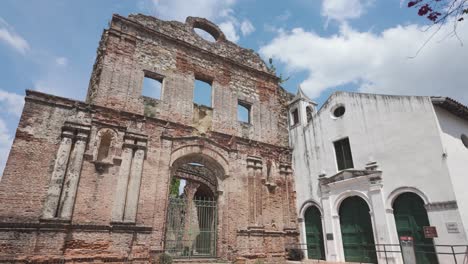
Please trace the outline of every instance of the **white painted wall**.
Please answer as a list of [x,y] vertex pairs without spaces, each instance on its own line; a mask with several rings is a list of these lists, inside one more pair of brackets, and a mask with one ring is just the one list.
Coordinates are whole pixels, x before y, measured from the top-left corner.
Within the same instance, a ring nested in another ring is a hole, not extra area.
[[465,234],[468,234],[468,148],[464,146],[461,140],[461,134],[468,135],[468,121],[456,116],[444,109],[436,106],[435,108],[435,112],[440,125],[443,148],[447,155],[446,162],[450,175],[462,220],[465,228]]
[[[293,149],[293,164],[295,173],[298,211],[308,201],[312,200],[324,207],[324,233],[336,232],[336,214],[333,219],[333,196],[323,200],[319,187],[318,176],[323,173],[328,177],[335,175],[337,171],[333,142],[345,137],[349,137],[355,169],[365,169],[366,163],[376,160],[382,173],[382,200],[385,208],[371,209],[375,213],[379,212],[386,215],[377,217],[388,221],[379,224],[379,230],[375,239],[377,243],[392,243],[398,240],[392,210],[392,200],[399,191],[415,191],[428,203],[452,201],[462,199],[468,202],[468,192],[455,195],[452,181],[462,181],[461,176],[450,176],[448,167],[460,175],[466,170],[457,165],[461,162],[460,158],[449,161],[451,156],[458,156],[463,150],[452,146],[454,153],[446,160],[443,154],[447,151],[447,143],[442,144],[439,126],[430,97],[393,96],[339,92],[332,95],[319,111],[315,114],[311,123],[307,124],[306,119],[301,118],[302,124],[291,128],[290,135],[290,142]],[[442,212],[428,212],[431,224],[437,227],[440,239],[435,239],[435,244],[467,244],[465,234],[448,234],[445,226],[445,222],[456,222],[463,227],[458,210]],[[327,255],[330,260],[343,260],[340,246],[327,245]],[[341,118],[334,118],[331,112],[337,104],[343,104],[347,110]],[[292,107],[299,107],[301,115],[305,113],[305,103],[295,103]],[[355,189],[362,192],[362,186],[349,186],[350,190]],[[336,244],[341,238],[329,243]],[[450,125],[452,130],[456,126]]]

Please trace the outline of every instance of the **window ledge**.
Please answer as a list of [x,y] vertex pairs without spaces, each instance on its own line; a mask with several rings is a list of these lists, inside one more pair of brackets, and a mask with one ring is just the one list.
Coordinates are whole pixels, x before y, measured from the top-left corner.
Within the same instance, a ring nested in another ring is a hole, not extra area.
[[40,222],[49,223],[60,223],[67,224],[71,223],[71,219],[58,218],[58,217],[56,218],[42,218],[39,220]]
[[109,160],[105,160],[99,161],[96,160],[91,162],[94,163],[95,167],[98,172],[103,172],[109,168],[110,167],[114,165],[114,162],[113,162]]
[[291,129],[298,127],[300,124],[301,123],[297,123],[295,124],[290,126]]
[[242,121],[238,121],[238,122],[240,125],[240,126],[244,127],[249,128],[253,126],[252,123],[250,123]]
[[208,110],[213,110],[213,108],[209,106],[201,104],[193,103],[194,106],[200,108],[204,108]]

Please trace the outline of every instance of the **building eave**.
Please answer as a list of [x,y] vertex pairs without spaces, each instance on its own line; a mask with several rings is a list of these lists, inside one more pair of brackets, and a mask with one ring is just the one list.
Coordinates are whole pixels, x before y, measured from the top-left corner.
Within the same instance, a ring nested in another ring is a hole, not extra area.
[[434,96],[430,98],[433,104],[434,105],[440,107],[459,117],[463,119],[468,120],[468,107],[457,101],[449,97],[444,97]]

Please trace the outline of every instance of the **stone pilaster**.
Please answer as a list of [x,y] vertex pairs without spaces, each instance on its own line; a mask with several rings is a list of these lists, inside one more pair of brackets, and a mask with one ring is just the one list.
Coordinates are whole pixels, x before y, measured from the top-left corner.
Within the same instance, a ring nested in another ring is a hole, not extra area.
[[291,199],[292,192],[293,186],[291,186],[292,171],[291,164],[281,163],[279,166],[280,177],[284,179],[284,187],[283,210],[283,219],[285,228],[293,228],[297,227],[292,223],[296,222],[295,205],[292,201],[295,199]]
[[261,176],[262,166],[262,162],[261,158],[257,157],[249,156],[247,159],[248,184],[248,198],[249,220],[249,226],[257,226],[259,223],[259,215],[261,214],[262,202],[261,198],[262,196],[262,186],[261,182],[262,174]]
[[184,223],[183,227],[185,231],[184,232],[183,243],[185,247],[193,248],[192,247],[196,237],[200,233],[198,220],[197,207],[195,203],[195,195],[200,185],[200,184],[193,182],[188,181],[184,188],[184,193],[186,201],[186,210]]
[[86,147],[88,136],[89,131],[78,131],[75,142],[74,147],[71,154],[68,168],[64,184],[60,201],[59,216],[60,218],[69,220],[72,216],[76,195],[81,171],[83,160],[83,158]]
[[256,194],[255,201],[255,220],[256,226],[263,226],[263,220],[262,216],[263,208],[263,201],[264,191],[265,189],[262,183],[263,177],[262,171],[263,165],[261,160],[255,163],[255,169],[254,167],[255,173],[254,172],[255,182],[255,196]]
[[122,154],[122,160],[117,181],[117,186],[116,191],[114,195],[114,200],[112,214],[112,222],[120,222],[123,220],[123,216],[125,208],[125,204],[129,177],[131,165],[132,165],[133,153],[134,152],[132,146],[124,143]]
[[59,202],[60,197],[69,159],[70,153],[72,146],[74,134],[73,131],[63,129],[62,133],[62,137],[55,162],[53,173],[50,182],[45,205],[44,206],[42,217],[44,219],[51,219],[57,217],[57,213]]
[[138,203],[143,166],[143,162],[145,157],[145,149],[141,148],[137,148],[133,157],[133,160],[131,165],[130,176],[128,183],[127,195],[126,202],[124,217],[124,222],[135,222],[136,218]]

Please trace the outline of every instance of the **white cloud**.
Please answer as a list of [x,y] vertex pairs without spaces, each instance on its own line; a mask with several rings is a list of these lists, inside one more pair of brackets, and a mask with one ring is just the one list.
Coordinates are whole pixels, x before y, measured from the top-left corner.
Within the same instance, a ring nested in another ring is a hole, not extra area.
[[227,21],[220,24],[219,23],[219,28],[222,30],[225,35],[227,39],[233,42],[237,42],[239,39],[239,37],[236,31],[235,23],[232,21]]
[[289,19],[291,16],[292,15],[290,11],[288,10],[285,11],[285,12],[280,15],[277,16],[276,19],[281,21],[285,21]]
[[12,142],[12,138],[9,134],[5,123],[0,117],[0,180],[1,180],[8,155]]
[[[203,17],[218,24],[228,40],[236,42],[240,39],[238,32],[240,30],[244,36],[253,32],[254,28],[252,24],[246,20],[242,23],[239,23],[232,8],[237,0],[195,0],[188,2],[184,0],[151,0],[152,8],[156,16],[162,19],[169,20],[175,20],[184,22],[187,16]],[[251,24],[249,25],[244,23],[245,22]]]
[[24,100],[24,96],[14,93],[6,91],[0,89],[0,105],[2,109],[6,112],[14,114],[16,116],[20,116],[23,108]]
[[2,177],[4,168],[12,142],[13,138],[9,133],[5,122],[3,118],[8,114],[13,114],[17,119],[21,114],[24,103],[24,96],[18,95],[18,94],[6,91],[0,89],[0,107],[3,111],[0,112],[0,180]]
[[68,59],[65,57],[57,57],[55,60],[56,64],[59,66],[66,66],[68,63]]
[[330,20],[344,21],[344,20],[356,18],[360,17],[365,11],[368,6],[372,4],[373,0],[323,0],[322,4],[322,8],[321,12],[323,16],[325,16]]
[[246,36],[254,32],[255,30],[255,28],[249,20],[245,19],[241,24],[240,28],[243,36]]
[[27,41],[19,35],[15,33],[13,28],[4,20],[0,17],[0,41],[2,41],[24,55],[29,49],[29,45]]
[[[312,97],[317,97],[325,90],[348,84],[356,84],[360,91],[376,93],[410,95],[440,95],[449,96],[468,104],[468,94],[466,90],[466,63],[468,59],[468,53],[460,44],[456,38],[448,38],[441,41],[434,39],[413,59],[407,58],[415,55],[417,51],[432,32],[423,32],[423,27],[417,25],[397,26],[387,29],[380,33],[360,32],[342,23],[339,33],[328,37],[323,37],[313,32],[308,32],[300,28],[291,31],[279,33],[276,38],[259,50],[264,57],[272,57],[286,65],[289,71],[304,71],[308,73],[308,77],[302,84],[303,89]],[[468,29],[466,24],[459,24],[458,33],[464,44],[468,42]],[[441,30],[437,36],[444,36],[452,30],[452,26],[445,26]]]
[[213,20],[217,19],[225,14],[235,2],[235,0],[195,0],[188,2],[184,0],[152,0],[154,6],[155,12],[157,16],[163,19],[172,19],[184,22],[187,16],[194,16],[203,17],[208,19]]

